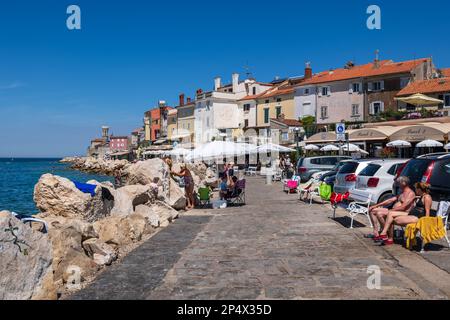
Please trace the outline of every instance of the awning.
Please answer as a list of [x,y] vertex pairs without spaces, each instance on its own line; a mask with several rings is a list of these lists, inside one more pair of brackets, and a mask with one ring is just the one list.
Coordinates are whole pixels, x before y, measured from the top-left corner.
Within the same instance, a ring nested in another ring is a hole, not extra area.
[[385,127],[371,128],[366,128],[354,130],[353,132],[349,134],[349,140],[352,141],[379,141],[386,140],[395,132],[399,130],[399,128],[386,126]]
[[426,123],[428,124],[412,126],[404,127],[396,132],[390,136],[390,141],[399,140],[404,140],[410,142],[420,142],[428,139],[439,141],[445,141],[445,135],[448,134],[450,128],[450,124],[432,123]]
[[305,141],[306,144],[311,144],[332,142],[336,142],[337,138],[336,133],[332,132],[320,132],[322,133],[318,133],[310,137],[306,140]]

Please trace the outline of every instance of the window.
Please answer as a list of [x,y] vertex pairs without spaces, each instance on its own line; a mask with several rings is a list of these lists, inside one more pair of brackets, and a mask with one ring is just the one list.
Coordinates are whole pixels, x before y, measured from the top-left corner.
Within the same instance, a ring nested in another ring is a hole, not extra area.
[[251,111],[250,110],[251,105],[249,104],[244,104],[244,107],[243,108],[245,112]]
[[210,120],[209,122],[210,119],[208,118],[210,117],[206,118],[206,126],[209,127],[210,125]]
[[449,108],[450,108],[450,94],[446,94],[445,96],[444,94],[444,107]]
[[403,164],[396,164],[392,166],[387,172],[388,174],[393,176],[396,175],[397,171],[397,169]]
[[325,119],[328,118],[328,107],[326,106],[322,106],[321,109],[321,119]]
[[304,95],[309,95],[310,94],[310,90],[311,89],[307,88],[305,89],[304,90]]
[[384,82],[382,81],[379,81],[375,82],[369,83],[369,91],[380,91],[384,90]]
[[270,101],[269,100],[265,100],[265,104],[269,104]]
[[283,100],[281,98],[277,98],[276,101],[277,102],[279,103]]
[[361,115],[359,113],[359,104],[353,104],[352,107],[352,115],[353,117]]
[[267,108],[265,109],[264,110],[264,123],[269,123],[269,109]]
[[339,170],[338,174],[348,174],[355,173],[357,169],[359,164],[356,162],[346,162],[344,166]]
[[329,94],[329,87],[322,87],[321,90],[321,95],[324,96],[328,96]]
[[277,106],[276,109],[276,118],[279,118],[282,112],[282,108],[281,106]]
[[361,84],[359,83],[353,83],[351,86],[351,93],[359,93],[361,90]]
[[245,120],[244,121],[244,127],[247,128],[248,128],[249,124],[249,120],[247,119]]
[[381,167],[380,165],[374,164],[370,164],[360,172],[359,176],[373,177],[378,171]]
[[282,141],[288,141],[289,139],[289,133],[287,132],[283,132],[282,135]]
[[253,87],[252,90],[253,95],[256,95],[256,87]]
[[373,102],[370,106],[370,114],[373,115],[378,115],[384,111],[384,103],[382,102]]

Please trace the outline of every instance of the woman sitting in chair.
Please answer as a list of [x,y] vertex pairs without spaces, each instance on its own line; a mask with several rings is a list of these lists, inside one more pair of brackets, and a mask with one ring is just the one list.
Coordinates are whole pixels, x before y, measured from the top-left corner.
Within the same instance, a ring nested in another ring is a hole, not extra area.
[[430,185],[425,183],[416,183],[415,188],[417,197],[415,198],[417,199],[414,206],[410,212],[389,211],[384,228],[377,240],[381,241],[385,245],[391,245],[394,243],[393,238],[393,228],[394,224],[400,226],[406,226],[410,224],[414,224],[418,222],[420,218],[433,216],[431,211],[432,205],[432,198],[430,194]]

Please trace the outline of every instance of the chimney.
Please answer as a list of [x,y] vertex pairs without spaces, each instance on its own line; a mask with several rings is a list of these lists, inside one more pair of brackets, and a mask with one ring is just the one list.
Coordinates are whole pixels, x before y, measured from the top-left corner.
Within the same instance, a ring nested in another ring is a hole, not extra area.
[[187,102],[188,104],[191,103],[191,98],[189,97],[187,97]]
[[196,92],[197,95],[199,95],[203,93],[203,90],[202,89],[198,89]]
[[221,86],[221,79],[220,77],[216,77],[214,80],[214,91],[218,91],[218,90]]
[[374,68],[377,69],[380,67],[379,52],[379,50],[376,50],[375,53]]
[[179,97],[179,106],[183,106],[184,104],[185,96],[184,94],[180,94]]
[[237,93],[238,89],[239,81],[239,74],[237,73],[233,73],[232,76],[232,89],[233,93]]
[[312,78],[312,71],[311,64],[310,62],[306,62],[304,75],[304,79],[306,80]]

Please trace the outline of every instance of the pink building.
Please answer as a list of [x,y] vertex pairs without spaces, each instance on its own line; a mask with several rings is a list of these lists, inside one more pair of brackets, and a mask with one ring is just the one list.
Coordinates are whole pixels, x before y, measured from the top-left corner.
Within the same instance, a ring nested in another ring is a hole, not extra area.
[[118,137],[112,136],[110,139],[110,149],[112,153],[120,151],[128,151],[129,147],[128,137],[124,136],[116,136]]

